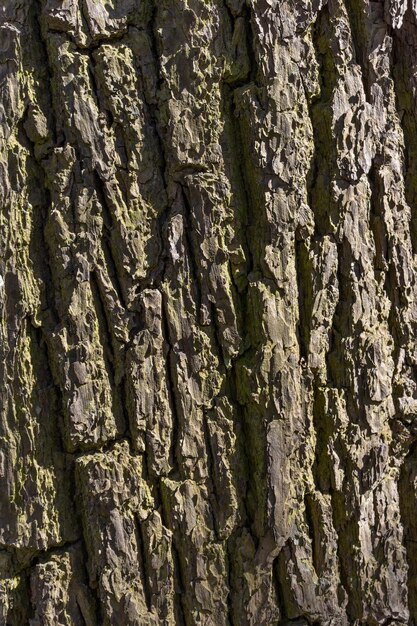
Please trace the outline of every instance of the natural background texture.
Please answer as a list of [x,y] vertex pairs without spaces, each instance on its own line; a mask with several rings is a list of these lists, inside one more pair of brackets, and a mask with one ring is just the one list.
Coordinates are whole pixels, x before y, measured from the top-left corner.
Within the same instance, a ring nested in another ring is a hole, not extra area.
[[2,0],[0,6],[0,307],[0,626],[283,625],[417,625],[417,1],[411,0],[143,0]]

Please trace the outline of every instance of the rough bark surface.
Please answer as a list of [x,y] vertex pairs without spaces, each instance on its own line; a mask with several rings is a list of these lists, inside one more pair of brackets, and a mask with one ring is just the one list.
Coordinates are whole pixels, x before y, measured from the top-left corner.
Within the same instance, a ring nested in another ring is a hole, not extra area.
[[408,0],[1,0],[0,9],[0,379],[0,622],[1,626],[282,625],[417,625],[417,1]]

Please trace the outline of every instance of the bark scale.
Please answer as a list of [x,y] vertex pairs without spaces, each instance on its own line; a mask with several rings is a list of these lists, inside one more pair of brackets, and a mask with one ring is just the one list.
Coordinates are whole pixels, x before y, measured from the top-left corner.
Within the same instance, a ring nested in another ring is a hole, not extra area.
[[417,625],[417,106],[417,8],[415,0],[105,0],[3,0],[0,9],[0,309],[0,624],[5,626],[278,625]]

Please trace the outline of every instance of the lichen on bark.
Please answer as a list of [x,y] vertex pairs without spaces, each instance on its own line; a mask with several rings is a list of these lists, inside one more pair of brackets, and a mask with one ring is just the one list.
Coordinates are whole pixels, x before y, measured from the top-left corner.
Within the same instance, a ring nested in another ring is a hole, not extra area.
[[0,626],[284,625],[361,626],[417,624],[416,478],[417,176],[417,3],[411,0],[34,0],[2,0],[0,14]]

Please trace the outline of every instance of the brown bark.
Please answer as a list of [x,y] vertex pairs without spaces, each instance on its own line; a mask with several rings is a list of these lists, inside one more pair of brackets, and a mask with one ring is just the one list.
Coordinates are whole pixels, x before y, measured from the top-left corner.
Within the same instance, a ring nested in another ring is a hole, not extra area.
[[417,283],[417,5],[415,0],[128,0],[4,0],[0,6],[0,378],[0,626],[283,625],[417,625]]

